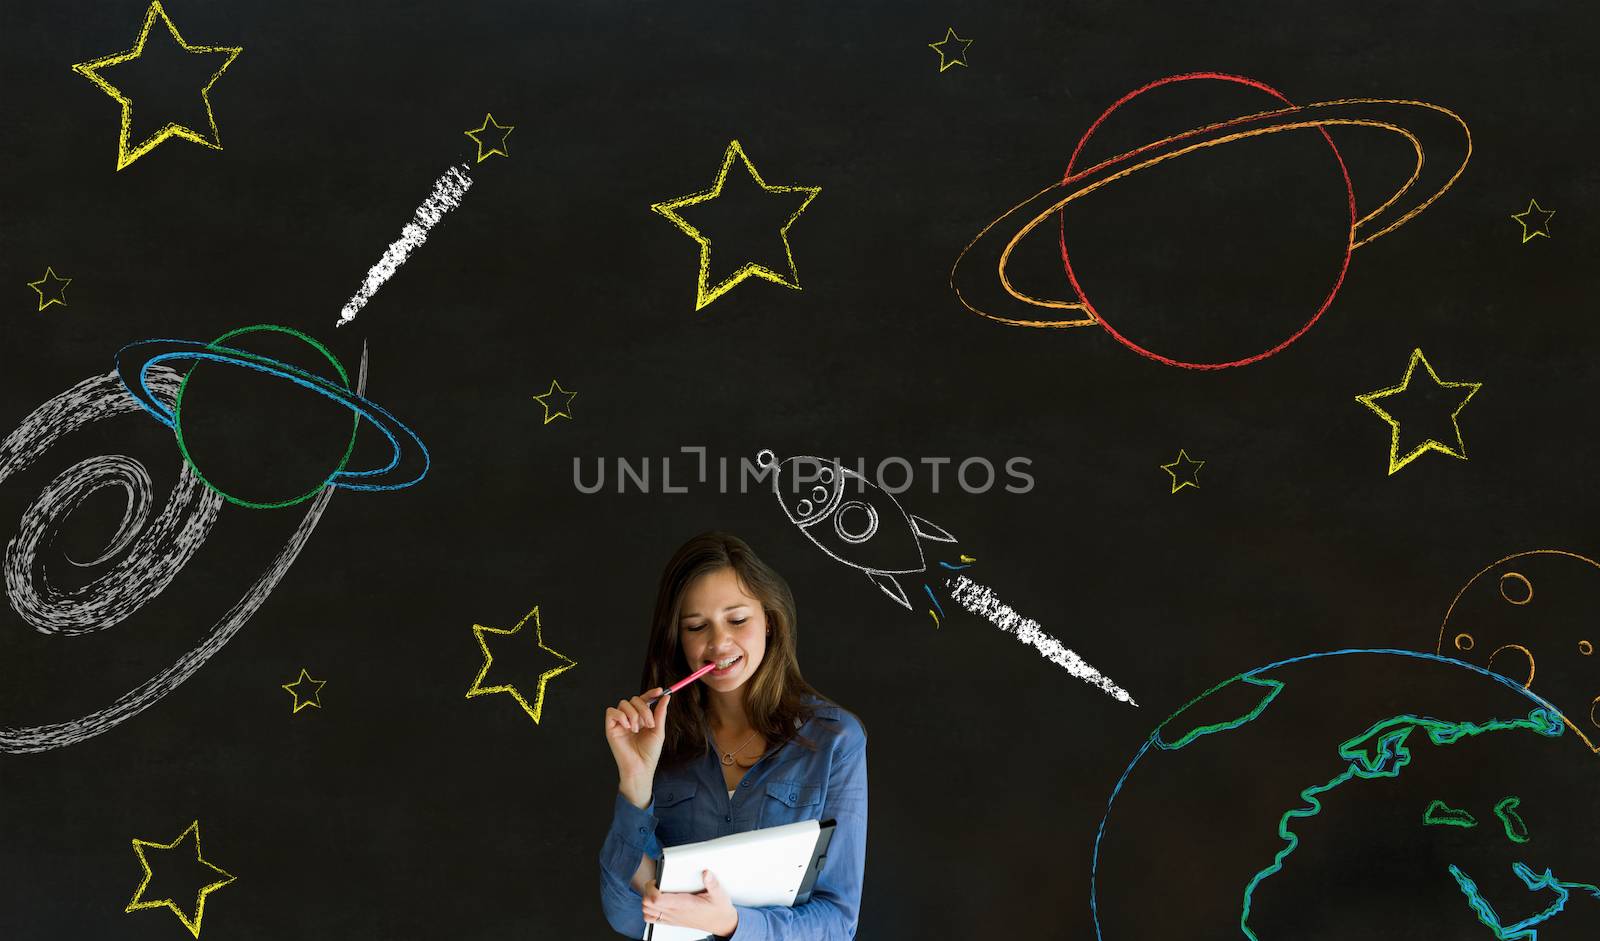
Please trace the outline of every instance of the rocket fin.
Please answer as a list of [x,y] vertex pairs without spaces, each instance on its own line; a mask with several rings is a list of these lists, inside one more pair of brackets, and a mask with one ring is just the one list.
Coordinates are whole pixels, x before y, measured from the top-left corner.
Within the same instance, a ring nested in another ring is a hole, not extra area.
[[911,606],[905,592],[896,579],[886,574],[867,572],[867,576],[869,580],[893,600],[909,610]]
[[938,526],[916,515],[910,515],[910,519],[917,534],[925,539],[943,542],[954,542],[958,540]]

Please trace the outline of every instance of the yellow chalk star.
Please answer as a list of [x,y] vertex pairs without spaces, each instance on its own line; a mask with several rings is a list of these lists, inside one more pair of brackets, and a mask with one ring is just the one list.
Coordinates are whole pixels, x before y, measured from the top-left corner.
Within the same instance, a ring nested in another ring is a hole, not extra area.
[[[547,683],[550,679],[576,666],[576,662],[544,645],[538,607],[533,610],[513,627],[509,629],[501,629],[474,624],[472,628],[484,656],[484,663],[465,697],[470,698],[480,695],[503,692],[509,693],[536,724],[540,721]],[[534,701],[531,706],[516,685],[509,683],[487,686],[483,684],[493,662],[493,657],[486,640],[486,634],[516,635],[531,617],[535,626],[534,639],[538,649],[555,656],[561,661],[559,665],[541,673],[538,678]]]
[[52,267],[48,266],[43,278],[27,284],[39,294],[38,311],[42,311],[52,304],[67,306],[64,293],[72,278],[62,278],[54,273]]
[[[1440,380],[1418,347],[1413,351],[1402,381],[1397,385],[1355,397],[1358,402],[1372,410],[1391,426],[1388,474],[1392,474],[1427,451],[1434,450],[1463,460],[1467,457],[1457,418],[1458,414],[1483,384],[1476,382],[1447,382]],[[1449,415],[1456,439],[1455,447],[1429,437],[1399,458],[1400,423],[1387,411],[1377,404],[1377,400],[1409,391],[1415,368],[1420,361],[1429,379],[1438,389],[1466,390]]]
[[[671,221],[701,246],[697,285],[696,310],[700,310],[746,278],[755,276],[799,291],[798,275],[788,237],[788,230],[820,191],[821,186],[767,185],[746,155],[738,141],[733,139],[728,146],[713,185],[706,190],[652,205],[651,209]],[[755,183],[764,191],[771,194],[804,193],[805,197],[779,230],[789,269],[787,276],[755,262],[747,262],[718,284],[708,287],[711,246],[711,240],[679,215],[677,210],[715,199],[721,194],[735,156],[739,159]]]
[[[1511,218],[1519,222],[1523,229],[1521,242],[1525,243],[1535,236],[1551,237],[1548,227],[1551,218],[1554,214],[1554,210],[1545,210],[1538,206],[1536,200],[1530,199],[1529,208],[1522,213],[1512,214]],[[1538,220],[1530,224],[1530,219],[1535,216],[1539,216]]]
[[[170,908],[195,938],[199,937],[207,895],[233,881],[235,877],[201,857],[197,819],[177,838],[169,844],[160,844],[135,838],[132,843],[144,873],[143,878],[125,912],[162,907]],[[165,850],[173,850],[193,832],[195,862],[223,877],[198,888],[192,920],[172,897],[156,900],[143,900],[142,896],[151,881],[153,873],[146,856],[146,848]]]
[[[941,61],[939,69],[941,73],[951,66],[956,65],[967,67],[966,56],[967,49],[974,40],[968,39],[962,39],[955,34],[953,28],[947,28],[947,34],[944,39],[936,43],[929,43],[928,46],[940,54]],[[945,49],[952,43],[960,44],[959,51]]]
[[1188,457],[1184,449],[1180,448],[1178,456],[1173,463],[1161,465],[1162,469],[1167,471],[1172,478],[1172,488],[1170,493],[1174,494],[1184,487],[1190,487],[1199,488],[1197,476],[1200,469],[1206,461],[1196,461]]
[[[570,411],[572,399],[575,398],[576,392],[571,392],[560,387],[557,381],[553,379],[550,390],[543,394],[532,396],[545,408],[544,425],[558,417],[565,417],[569,419],[573,417]],[[551,399],[558,393],[566,397],[564,402],[552,409]]]
[[[484,122],[479,128],[465,131],[465,135],[472,139],[478,145],[477,162],[481,162],[489,156],[498,154],[510,157],[507,148],[507,139],[514,127],[509,125],[503,126],[495,122],[491,114],[486,112]],[[490,128],[499,133],[499,143],[490,143],[486,150],[483,136]]]
[[294,698],[293,712],[298,713],[303,707],[315,707],[320,708],[319,692],[327,681],[316,680],[310,677],[307,671],[303,667],[296,681],[290,684],[282,684],[281,688],[291,693]]
[[[134,46],[128,50],[74,65],[72,69],[92,81],[121,105],[121,122],[117,169],[122,169],[169,137],[177,136],[216,150],[222,149],[209,97],[211,87],[241,51],[243,47],[230,47],[191,45],[184,41],[158,1],[154,0],[147,11]],[[98,73],[102,70],[136,60],[143,54],[153,26],[159,17],[172,41],[184,52],[196,55],[217,55],[225,57],[200,91],[210,129],[210,136],[175,122],[168,122],[148,138],[135,146],[130,146],[129,139],[133,102]]]

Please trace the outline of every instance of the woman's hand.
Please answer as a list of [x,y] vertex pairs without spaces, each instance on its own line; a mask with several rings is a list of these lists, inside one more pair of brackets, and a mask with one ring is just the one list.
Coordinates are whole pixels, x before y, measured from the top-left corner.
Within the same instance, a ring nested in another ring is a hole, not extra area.
[[[644,808],[650,801],[653,777],[663,747],[666,713],[670,696],[664,695],[661,687],[656,687],[606,710],[605,733],[619,772],[619,790],[637,807]],[[648,707],[647,700],[656,695],[661,695],[653,710]]]
[[653,882],[643,894],[642,912],[646,923],[659,922],[702,930],[719,937],[730,937],[738,928],[738,915],[730,900],[713,873],[707,870],[702,873],[705,890],[693,893],[675,893],[661,892]]

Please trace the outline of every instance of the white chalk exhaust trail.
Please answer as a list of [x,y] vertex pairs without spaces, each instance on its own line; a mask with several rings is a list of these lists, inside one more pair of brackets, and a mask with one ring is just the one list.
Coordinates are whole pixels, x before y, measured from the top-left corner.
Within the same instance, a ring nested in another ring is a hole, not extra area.
[[415,249],[424,243],[432,227],[449,211],[457,207],[472,182],[467,164],[451,166],[435,183],[432,191],[415,212],[412,221],[404,227],[400,237],[390,244],[379,261],[370,268],[363,284],[342,309],[336,326],[342,326],[354,319],[373,294],[388,280]]
[[1038,623],[1022,616],[999,600],[990,589],[963,576],[945,582],[952,598],[970,612],[984,618],[1002,630],[1015,635],[1017,639],[1036,648],[1042,656],[1065,669],[1073,676],[1098,687],[1117,700],[1138,706],[1130,695],[1040,627]]

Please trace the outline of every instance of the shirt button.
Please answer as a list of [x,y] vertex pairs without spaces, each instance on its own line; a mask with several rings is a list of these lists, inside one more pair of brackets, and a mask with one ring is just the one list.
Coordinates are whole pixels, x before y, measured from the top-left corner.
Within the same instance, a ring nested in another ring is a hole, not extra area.
[[645,834],[647,832],[645,827],[641,827],[640,826],[639,831],[641,834]]
[[740,786],[741,787],[747,787],[749,786],[749,782],[747,781],[741,781]]
[[796,792],[789,792],[788,799],[792,801],[796,798]]
[[731,814],[725,817],[726,822],[731,822],[732,820],[732,816]]

